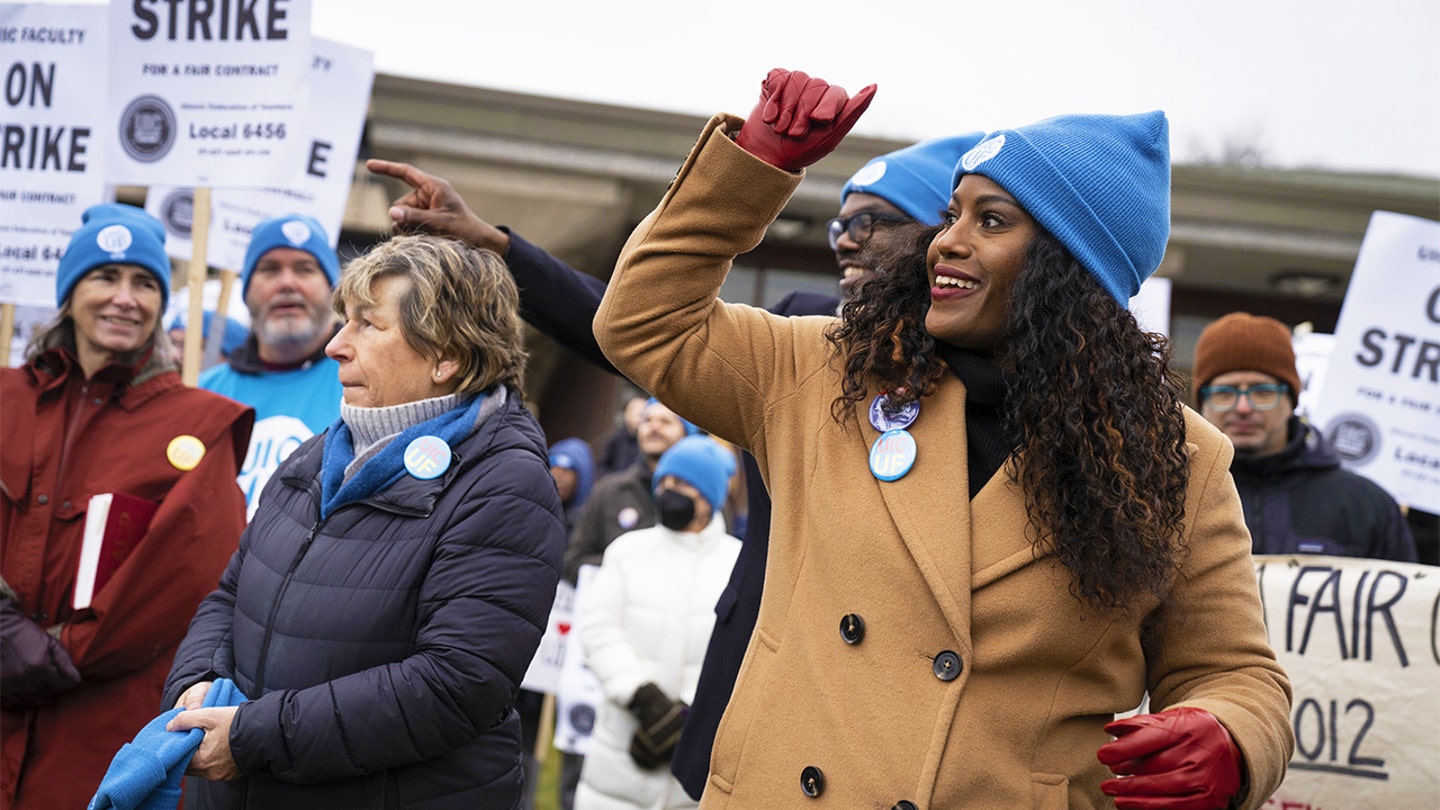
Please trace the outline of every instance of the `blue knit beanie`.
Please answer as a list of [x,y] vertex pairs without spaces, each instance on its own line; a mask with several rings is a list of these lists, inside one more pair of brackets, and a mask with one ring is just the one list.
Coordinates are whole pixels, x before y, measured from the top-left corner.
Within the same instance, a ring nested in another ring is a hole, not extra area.
[[1129,115],[1063,115],[1023,127],[996,131],[962,157],[952,178],[952,189],[967,172],[985,176],[1004,188],[1044,229],[1059,240],[1123,307],[1137,293],[1142,282],[1157,270],[1167,245],[1170,225],[1170,169],[1168,123],[1163,111]]
[[735,460],[732,454],[712,439],[702,436],[688,436],[675,443],[659,458],[652,479],[652,487],[657,486],[665,476],[672,475],[694,486],[716,511],[721,509],[726,499],[729,478],[735,472]]
[[161,309],[167,305],[171,282],[171,265],[164,248],[165,234],[163,223],[142,209],[120,203],[106,203],[90,207],[82,214],[82,226],[75,231],[58,266],[56,276],[56,306],[62,306],[78,282],[90,270],[103,264],[127,264],[140,266],[154,275],[160,283],[162,296]]
[[338,281],[340,270],[338,255],[332,247],[327,233],[318,221],[311,217],[296,213],[289,213],[262,221],[253,230],[244,261],[241,278],[242,284],[241,297],[245,298],[252,275],[259,261],[265,253],[276,248],[293,248],[309,252],[316,260],[326,275],[332,289]]
[[893,204],[915,220],[931,226],[938,225],[953,190],[950,180],[955,166],[960,157],[982,140],[984,133],[975,132],[964,135],[926,140],[871,159],[847,181],[841,192],[842,205],[851,193],[858,192],[875,195]]
[[593,456],[589,445],[581,439],[572,437],[558,441],[549,448],[549,462],[551,466],[571,470],[577,474],[576,489],[569,504],[570,508],[577,508],[587,500],[594,481],[594,469]]

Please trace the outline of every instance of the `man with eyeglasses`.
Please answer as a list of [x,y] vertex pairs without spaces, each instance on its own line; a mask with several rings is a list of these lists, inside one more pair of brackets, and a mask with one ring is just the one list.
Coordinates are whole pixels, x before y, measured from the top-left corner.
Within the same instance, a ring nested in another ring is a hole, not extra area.
[[1229,437],[1236,451],[1231,467],[1255,554],[1322,554],[1416,562],[1416,546],[1401,510],[1385,490],[1365,477],[1341,469],[1339,458],[1314,428],[1294,414],[1301,386],[1289,330],[1275,319],[1234,312],[1205,327],[1196,345],[1193,382],[1196,401],[1203,416]]
[[843,298],[848,300],[874,271],[873,256],[891,247],[912,245],[925,230],[939,224],[949,197],[951,177],[960,157],[983,138],[984,133],[976,133],[928,140],[871,159],[847,181],[841,192],[841,208],[837,216],[827,222],[827,236],[841,271],[840,286]]

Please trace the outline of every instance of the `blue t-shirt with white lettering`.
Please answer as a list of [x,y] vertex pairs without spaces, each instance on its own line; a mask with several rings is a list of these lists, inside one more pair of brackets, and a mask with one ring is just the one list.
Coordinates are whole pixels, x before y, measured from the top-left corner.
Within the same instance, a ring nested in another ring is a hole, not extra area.
[[326,429],[338,418],[342,392],[338,377],[338,362],[323,356],[298,369],[278,372],[247,373],[235,370],[230,364],[221,364],[202,372],[197,386],[231,398],[256,409],[256,419],[248,452],[238,479],[239,484],[246,497],[248,514],[252,515],[265,484],[284,459],[304,441]]

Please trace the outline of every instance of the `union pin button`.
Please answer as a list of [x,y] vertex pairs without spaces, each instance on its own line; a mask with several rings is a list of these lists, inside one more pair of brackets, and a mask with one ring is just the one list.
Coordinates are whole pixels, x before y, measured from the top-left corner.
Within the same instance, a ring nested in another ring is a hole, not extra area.
[[195,468],[203,458],[206,452],[206,448],[202,441],[193,435],[183,434],[175,437],[167,444],[166,454],[167,460],[176,468],[183,471],[189,471]]
[[439,477],[449,468],[452,458],[451,449],[442,438],[432,435],[424,435],[416,438],[410,442],[404,454],[405,469],[416,479],[429,480]]

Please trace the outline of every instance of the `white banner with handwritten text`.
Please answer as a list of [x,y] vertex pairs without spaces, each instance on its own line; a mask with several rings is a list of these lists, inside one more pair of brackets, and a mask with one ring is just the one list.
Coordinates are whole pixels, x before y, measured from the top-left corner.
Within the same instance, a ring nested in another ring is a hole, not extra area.
[[1410,563],[1318,556],[1261,556],[1254,558],[1270,643],[1290,678],[1294,694],[1291,718],[1297,744],[1284,784],[1264,806],[1268,810],[1335,810],[1339,808],[1433,808],[1440,799],[1440,737],[1435,730],[1440,714],[1440,649],[1437,645],[1437,609],[1440,605],[1440,568]]

